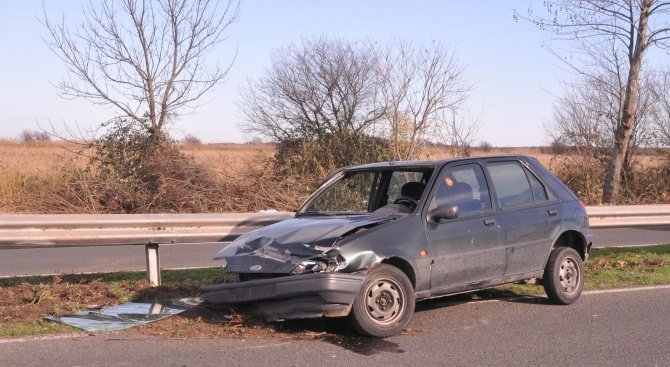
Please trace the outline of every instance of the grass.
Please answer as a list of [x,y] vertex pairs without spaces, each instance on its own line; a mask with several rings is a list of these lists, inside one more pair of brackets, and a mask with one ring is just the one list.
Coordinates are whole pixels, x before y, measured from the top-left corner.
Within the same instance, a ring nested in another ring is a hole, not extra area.
[[[589,259],[585,264],[586,279],[585,284],[585,290],[595,290],[660,285],[670,284],[670,244],[653,246],[639,247],[604,248],[592,249]],[[539,295],[544,294],[543,286],[524,284],[520,283],[501,286],[493,289],[484,291],[484,297],[491,298],[509,295]]]
[[[46,289],[42,289],[43,285],[53,283],[66,283],[73,287],[81,287],[98,282],[107,285],[108,294],[119,302],[123,302],[134,299],[171,298],[178,296],[198,296],[200,285],[219,281],[224,275],[221,268],[202,268],[204,269],[168,270],[162,272],[162,286],[157,288],[146,288],[145,272],[129,272],[104,274],[64,275],[58,276],[56,280],[52,277],[21,277],[0,279],[0,287],[9,288],[30,285],[36,293],[30,303],[38,303],[56,297]],[[585,290],[591,290],[670,284],[670,244],[646,247],[593,249],[585,266],[586,279]],[[0,337],[10,337],[72,332],[77,330],[57,323],[38,319],[13,324],[0,328]],[[542,285],[518,284],[510,284],[476,292],[469,296],[473,299],[488,299],[515,296],[535,296],[545,294]],[[59,301],[49,308],[50,314],[60,314],[62,305]],[[184,319],[181,323],[190,323],[194,320]],[[132,288],[138,287],[135,293]]]
[[594,249],[589,260],[585,265],[587,276],[586,289],[603,289],[666,284],[670,284],[670,244],[665,245],[631,248],[614,248]]
[[[223,273],[221,267],[211,268],[175,270],[165,270],[161,272],[162,284],[163,287],[175,287],[180,286],[184,287],[195,286],[212,282],[222,277]],[[96,280],[108,284],[115,291],[119,289],[119,283],[130,283],[142,281],[146,279],[146,272],[116,272],[114,273],[80,274],[65,274],[57,276],[61,282],[65,282],[73,284],[86,284]],[[26,277],[12,277],[0,279],[0,287],[14,287],[24,283],[35,285],[53,283],[54,276],[28,276]]]
[[[86,190],[98,191],[88,176],[82,172],[89,160],[87,156],[74,154],[82,148],[72,143],[56,141],[23,143],[12,141],[0,140],[0,213],[96,213],[101,210],[94,195]],[[269,144],[187,144],[183,145],[183,152],[193,158],[195,162],[207,168],[220,183],[219,187],[228,192],[223,196],[238,198],[237,202],[253,202],[254,197],[239,197],[245,193],[244,185],[238,183],[248,180],[247,176],[252,168],[259,168],[263,162],[274,155],[274,146]],[[523,148],[492,149],[486,153],[474,151],[474,154],[498,154],[505,153],[534,155],[547,165],[552,155],[541,153],[539,149]],[[420,159],[439,159],[448,157],[449,153],[444,148],[429,148],[421,155]],[[303,196],[294,200],[302,203]],[[211,197],[215,202],[219,197]],[[260,209],[267,209],[272,206],[268,206]]]
[[30,336],[47,334],[80,332],[80,330],[66,325],[46,320],[37,320],[33,322],[21,324],[0,328],[0,337],[11,337]]

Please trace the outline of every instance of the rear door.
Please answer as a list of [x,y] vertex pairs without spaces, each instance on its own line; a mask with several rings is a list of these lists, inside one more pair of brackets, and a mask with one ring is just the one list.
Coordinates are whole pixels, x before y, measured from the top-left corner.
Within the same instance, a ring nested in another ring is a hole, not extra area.
[[426,221],[426,234],[433,263],[431,270],[431,295],[437,295],[448,292],[450,288],[483,282],[502,277],[505,265],[505,244],[504,233],[501,229],[494,211],[487,181],[482,167],[476,162],[445,167],[435,183],[429,201],[428,212],[440,205],[458,205],[460,214],[456,219],[444,219],[437,223]]
[[504,276],[514,276],[535,273],[543,269],[554,238],[560,229],[562,216],[559,202],[546,186],[523,162],[516,160],[498,160],[486,162],[486,166],[497,202],[500,208],[499,223],[505,229],[506,261]]

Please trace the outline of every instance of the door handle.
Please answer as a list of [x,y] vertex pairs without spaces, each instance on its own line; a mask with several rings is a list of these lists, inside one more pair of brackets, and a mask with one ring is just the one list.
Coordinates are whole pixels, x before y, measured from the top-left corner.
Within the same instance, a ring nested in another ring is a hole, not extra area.
[[553,208],[548,210],[548,214],[551,216],[554,216],[558,214],[558,210]]
[[491,226],[496,224],[495,220],[493,219],[484,219],[484,224],[487,226]]

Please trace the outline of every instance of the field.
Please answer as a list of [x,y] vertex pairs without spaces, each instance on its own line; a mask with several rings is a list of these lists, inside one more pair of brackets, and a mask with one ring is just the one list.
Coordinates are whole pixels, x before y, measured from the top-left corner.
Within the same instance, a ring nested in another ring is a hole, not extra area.
[[[0,213],[97,213],[124,212],[124,208],[100,206],[99,201],[116,194],[117,187],[102,183],[91,183],[85,169],[90,159],[80,147],[72,143],[41,141],[25,143],[4,140],[0,140]],[[207,211],[213,212],[252,211],[264,209],[294,210],[311,190],[314,183],[305,184],[299,179],[292,181],[277,176],[268,163],[274,152],[274,145],[266,144],[187,144],[182,147],[184,153],[204,168],[211,177],[204,184],[209,188],[206,193],[199,193],[195,205],[166,209],[170,211],[194,212]],[[578,155],[551,155],[549,148],[495,148],[484,151],[474,149],[471,155],[523,154],[533,156],[553,171],[572,188],[589,205],[598,205],[600,200],[603,172],[602,164],[593,161],[589,163]],[[653,171],[642,171],[638,174],[627,177],[628,188],[624,192],[624,204],[670,203],[670,190],[666,179],[670,174],[668,163],[656,155],[649,154],[637,156],[635,167]],[[451,157],[447,148],[431,147],[426,149],[419,159],[441,159]],[[194,195],[184,191],[179,196],[171,197],[169,192],[161,199],[165,202],[191,199]],[[141,212],[166,210],[161,208],[152,209],[147,206],[139,206],[125,212]],[[146,202],[154,202],[155,198],[147,198]],[[184,186],[177,182],[173,188]]]

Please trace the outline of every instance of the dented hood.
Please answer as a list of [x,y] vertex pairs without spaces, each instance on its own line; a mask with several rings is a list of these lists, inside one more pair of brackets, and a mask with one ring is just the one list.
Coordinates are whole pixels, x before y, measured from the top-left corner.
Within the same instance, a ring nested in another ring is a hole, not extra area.
[[362,228],[369,228],[393,220],[395,216],[371,214],[367,215],[329,216],[301,217],[287,220],[244,234],[233,241],[216,254],[214,260],[226,259],[227,271],[239,273],[250,272],[275,273],[288,273],[302,260],[321,255],[332,249],[338,239]]

